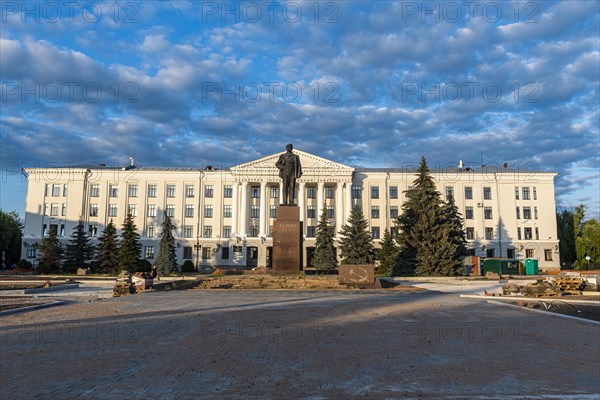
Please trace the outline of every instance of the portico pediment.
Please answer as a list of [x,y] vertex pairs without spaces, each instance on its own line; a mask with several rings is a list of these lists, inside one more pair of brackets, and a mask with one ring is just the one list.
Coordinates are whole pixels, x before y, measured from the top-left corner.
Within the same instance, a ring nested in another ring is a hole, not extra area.
[[[354,168],[295,149],[292,151],[299,156],[303,174],[297,182],[350,182]],[[279,171],[276,167],[275,164],[279,156],[285,152],[281,152],[252,161],[235,166],[229,169],[237,181],[279,181]]]

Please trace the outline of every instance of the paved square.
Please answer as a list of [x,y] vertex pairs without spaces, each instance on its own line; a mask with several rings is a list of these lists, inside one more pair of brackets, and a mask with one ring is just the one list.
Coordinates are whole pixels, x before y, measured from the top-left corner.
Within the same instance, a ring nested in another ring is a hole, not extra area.
[[1,317],[0,399],[197,399],[201,398],[260,399],[444,398],[515,399],[527,398],[600,399],[600,325],[530,312],[459,297],[455,294],[431,292],[407,293],[388,291],[264,291],[191,290],[187,291],[146,293],[133,296],[57,307]]

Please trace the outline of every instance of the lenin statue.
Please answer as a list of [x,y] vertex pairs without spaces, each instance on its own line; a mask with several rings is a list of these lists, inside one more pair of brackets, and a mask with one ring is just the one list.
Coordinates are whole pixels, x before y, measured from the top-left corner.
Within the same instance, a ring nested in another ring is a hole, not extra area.
[[283,205],[294,205],[294,193],[296,180],[302,176],[302,171],[299,156],[292,152],[293,148],[292,144],[287,144],[285,153],[281,155],[276,163],[276,166],[279,170],[279,176],[283,182]]

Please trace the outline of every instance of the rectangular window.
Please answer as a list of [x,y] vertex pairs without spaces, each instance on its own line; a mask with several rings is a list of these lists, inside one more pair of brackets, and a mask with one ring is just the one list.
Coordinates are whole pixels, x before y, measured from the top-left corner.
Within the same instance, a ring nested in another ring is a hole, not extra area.
[[268,237],[272,237],[273,235],[273,225],[271,225],[268,227],[268,231],[267,235]]
[[533,258],[535,254],[534,249],[530,248],[529,248],[527,249],[526,250],[526,258]]
[[491,200],[491,187],[484,187],[483,190],[483,196],[485,200]]
[[89,215],[93,217],[97,217],[98,216],[99,208],[98,204],[90,204],[90,211]]
[[534,187],[532,188],[533,192],[533,200],[537,200],[537,191],[536,187]]
[[331,219],[335,218],[335,211],[334,206],[327,206],[327,218]]
[[495,257],[495,249],[493,248],[488,248],[486,251],[486,257],[491,258]]
[[516,258],[515,257],[515,249],[513,248],[508,248],[507,251],[507,258],[512,259]]
[[186,238],[193,238],[193,225],[184,225],[184,229],[183,236]]
[[454,188],[452,187],[445,187],[445,194],[446,200],[447,202],[450,198],[451,196],[454,200]]
[[109,204],[109,207],[108,212],[110,217],[117,217],[118,215],[118,205],[116,204]]
[[277,186],[270,186],[269,190],[270,194],[270,198],[278,199],[279,197],[279,187]]
[[537,227],[535,227],[535,239],[538,240],[539,240],[539,228]]
[[374,219],[378,219],[379,217],[379,206],[372,206],[371,209],[371,218]]
[[528,227],[527,227],[525,228],[524,229],[524,236],[525,240],[532,240],[532,228]]
[[371,189],[371,199],[378,199],[379,197],[379,187],[377,186],[372,186]]
[[485,239],[488,240],[492,240],[493,238],[493,228],[486,227],[485,230]]
[[223,217],[226,218],[231,218],[232,216],[232,205],[224,205],[223,212]]
[[214,189],[213,185],[205,185],[204,190],[204,197],[207,198],[213,198],[214,194]]
[[59,204],[57,203],[52,203],[51,206],[51,210],[50,215],[53,216],[58,216],[59,214]]
[[88,228],[88,236],[91,237],[95,237],[97,236],[98,226],[96,225],[89,225]]
[[61,185],[59,184],[53,184],[52,187],[52,196],[55,197],[60,197],[61,193]]
[[207,218],[212,218],[213,216],[213,205],[205,205],[204,208],[204,217]]
[[47,216],[50,209],[50,207],[48,203],[45,203],[44,206],[44,210],[43,214],[46,216]]
[[314,226],[308,226],[307,229],[307,237],[312,238],[314,238],[316,235],[316,227]]
[[185,207],[185,214],[184,214],[186,218],[193,218],[194,216],[194,205],[188,204],[186,204]]
[[467,227],[466,230],[466,239],[469,240],[474,240],[474,228],[472,227]]
[[170,184],[166,186],[166,197],[169,198],[173,198],[175,197],[176,189],[176,185]]
[[519,187],[515,187],[515,199],[518,200],[519,200],[519,196],[520,198],[519,193],[520,195]]
[[334,187],[332,186],[326,186],[325,189],[325,197],[328,199],[334,199]]
[[252,237],[258,237],[259,233],[259,227],[257,226],[251,226],[250,235]]
[[228,247],[222,247],[221,250],[221,259],[224,260],[228,260],[229,258],[230,248]]
[[64,184],[63,187],[63,197],[67,197],[68,195],[68,184]]
[[187,260],[191,260],[192,259],[193,249],[192,247],[188,246],[187,246],[183,248],[183,259]]
[[465,209],[465,219],[472,219],[474,218],[473,207],[471,206],[466,206]]
[[355,186],[353,185],[351,190],[352,192],[352,198],[355,199],[360,199],[361,197],[361,187],[359,186]]
[[193,185],[186,185],[185,188],[185,194],[186,198],[194,198],[195,196],[195,186]]
[[465,187],[464,190],[464,195],[465,199],[469,199],[467,200],[473,199],[473,191],[472,187]]
[[131,197],[137,197],[138,195],[138,185],[136,184],[130,184],[128,188],[128,196]]
[[154,254],[155,254],[154,250],[154,246],[146,246],[145,249],[145,258],[148,259],[154,259]]
[[521,229],[519,226],[517,229],[517,236],[518,240],[522,240],[522,234]]
[[314,199],[316,198],[316,192],[317,188],[314,186],[307,186],[306,188],[307,194],[307,198]]
[[44,192],[45,197],[48,197],[50,195],[51,189],[50,190],[51,186],[50,184],[46,184],[45,187],[45,194]]
[[520,208],[518,207],[516,207],[516,219],[520,219]]
[[522,196],[523,200],[530,200],[530,191],[529,187],[523,187],[522,190]]
[[202,258],[203,260],[207,260],[211,259],[212,255],[212,249],[209,247],[203,247],[202,250]]
[[260,187],[258,186],[252,186],[251,189],[251,197],[254,198],[260,198]]
[[150,217],[156,217],[156,205],[154,204],[148,204],[147,212],[147,216]]
[[128,213],[132,215],[130,216],[136,217],[137,215],[137,204],[129,204],[128,209]]
[[534,219],[538,219],[538,210],[537,206],[534,206]]
[[211,238],[212,236],[212,226],[210,225],[205,225],[203,231],[203,237],[206,238]]
[[100,185],[98,184],[92,184],[91,186],[90,193],[90,197],[99,197],[100,193]]
[[232,185],[225,185],[224,188],[224,198],[232,198],[233,192],[233,190]]
[[27,258],[35,258],[36,256],[36,252],[37,248],[35,246],[31,245],[30,245],[28,246],[27,247]]
[[250,217],[253,218],[260,218],[260,209],[259,205],[252,205],[251,208],[251,213]]
[[392,239],[395,239],[398,233],[398,231],[397,227],[391,227],[390,230],[390,235]]
[[270,208],[270,218],[276,218],[276,214],[277,206],[273,205],[271,205]]
[[61,216],[66,216],[67,210],[67,205],[66,203],[62,203]]
[[54,233],[58,235],[58,225],[56,224],[50,224],[49,231]]
[[390,199],[397,199],[398,197],[398,187],[396,186],[390,186],[389,191]]
[[545,249],[544,252],[545,257],[545,261],[553,261],[553,254],[551,249]]
[[492,219],[492,207],[484,207],[484,219]]
[[171,204],[167,204],[165,211],[165,215],[171,218],[173,218],[175,215],[175,205]]
[[42,231],[42,236],[45,237],[48,233],[47,225],[45,224],[43,224]]
[[151,198],[155,198],[157,195],[157,185],[153,184],[149,184],[151,185],[148,185],[148,197]]
[[222,234],[223,238],[228,238],[231,236],[232,230],[231,226],[229,225],[223,225],[223,230]]
[[315,206],[308,206],[307,209],[307,218],[316,218],[316,210]]
[[526,219],[531,219],[531,207],[523,207],[523,218]]
[[390,206],[390,218],[397,218],[399,214],[399,211],[398,206]]
[[146,228],[146,237],[149,238],[153,238],[155,235],[155,228],[154,224],[149,224]]
[[371,232],[373,240],[374,239],[379,239],[380,237],[380,227],[375,227],[375,226],[371,228]]
[[119,187],[120,186],[111,184],[110,186],[109,184],[109,196],[112,197],[118,197],[118,193]]

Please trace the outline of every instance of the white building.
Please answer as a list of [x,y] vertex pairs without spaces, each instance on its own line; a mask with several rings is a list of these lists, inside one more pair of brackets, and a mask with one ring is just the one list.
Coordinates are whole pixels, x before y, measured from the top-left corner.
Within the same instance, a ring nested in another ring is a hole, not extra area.
[[[271,233],[277,206],[282,196],[276,163],[279,153],[226,169],[204,168],[117,167],[95,166],[48,168],[27,168],[28,182],[24,236],[23,258],[36,262],[36,244],[51,229],[55,229],[65,244],[79,220],[83,220],[90,237],[98,237],[111,219],[119,229],[128,211],[133,215],[141,238],[142,256],[152,262],[158,251],[160,224],[165,213],[171,216],[177,227],[177,256],[180,263],[188,259],[198,266],[269,267],[272,247]],[[537,258],[541,270],[559,269],[559,261],[555,211],[554,181],[558,174],[545,172],[517,171],[507,167],[490,166],[476,169],[458,167],[434,168],[430,167],[439,191],[445,196],[452,192],[459,210],[463,213],[469,245],[473,254],[484,257]],[[337,232],[348,217],[353,203],[361,205],[376,244],[386,228],[395,233],[393,220],[401,211],[405,191],[413,182],[418,164],[410,164],[397,169],[353,168],[297,150],[293,151],[300,156],[304,176],[298,180],[297,195],[304,235],[303,266],[310,266],[318,218],[324,205]]]

